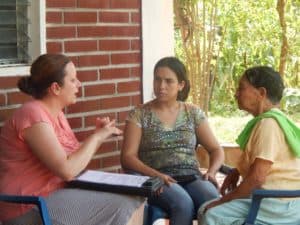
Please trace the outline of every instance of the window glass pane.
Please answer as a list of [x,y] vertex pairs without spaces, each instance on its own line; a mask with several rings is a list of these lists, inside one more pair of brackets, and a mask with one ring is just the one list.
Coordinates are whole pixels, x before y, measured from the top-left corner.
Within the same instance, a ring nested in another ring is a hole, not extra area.
[[0,47],[0,52],[1,50],[0,56],[0,60],[1,64],[6,64],[5,62],[11,63],[16,62],[17,49],[14,45],[8,45]]
[[27,12],[29,1],[23,0],[0,0],[0,31],[2,35],[0,37],[0,64],[21,63],[27,63],[30,58],[28,54],[28,43],[30,39],[28,35],[28,27],[29,21],[27,18]]
[[[3,25],[15,25],[16,23],[16,10],[14,8],[8,7],[1,7],[0,5],[0,24]],[[9,9],[10,8],[12,9]]]
[[0,45],[7,44],[12,44],[12,43],[16,44],[17,42],[17,30],[14,28],[4,27],[0,27],[0,34],[1,32],[0,41]]
[[21,5],[29,5],[29,0],[1,0],[0,2],[0,6],[15,6],[16,4]]

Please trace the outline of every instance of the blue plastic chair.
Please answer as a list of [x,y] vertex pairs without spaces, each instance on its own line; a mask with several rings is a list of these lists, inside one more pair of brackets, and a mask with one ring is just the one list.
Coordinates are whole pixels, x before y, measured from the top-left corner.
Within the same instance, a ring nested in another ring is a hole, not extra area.
[[38,207],[41,218],[44,225],[52,225],[45,200],[44,201],[43,197],[37,196],[22,196],[6,195],[0,194],[0,201],[8,202],[12,203],[31,204],[37,205]]
[[255,225],[255,221],[258,213],[261,201],[264,198],[287,198],[300,197],[300,190],[268,190],[256,189],[258,190],[254,190],[252,196],[252,201],[249,212],[244,225]]

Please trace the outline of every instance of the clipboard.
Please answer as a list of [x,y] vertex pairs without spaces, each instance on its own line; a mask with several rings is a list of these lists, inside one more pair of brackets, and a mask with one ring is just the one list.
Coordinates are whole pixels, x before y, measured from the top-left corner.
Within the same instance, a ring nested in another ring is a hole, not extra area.
[[157,177],[151,177],[139,175],[124,174],[120,173],[106,172],[94,170],[85,170],[80,174],[72,180],[68,182],[67,187],[74,188],[78,188],[90,190],[119,193],[125,194],[136,195],[147,197],[154,195],[163,185],[163,181]]

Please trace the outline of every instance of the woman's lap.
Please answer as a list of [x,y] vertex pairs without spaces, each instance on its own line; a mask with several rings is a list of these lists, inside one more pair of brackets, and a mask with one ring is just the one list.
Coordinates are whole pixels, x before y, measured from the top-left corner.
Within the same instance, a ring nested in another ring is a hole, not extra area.
[[199,178],[199,179],[196,180],[187,184],[183,185],[183,187],[189,194],[193,200],[196,212],[197,212],[198,208],[204,203],[212,199],[219,197],[219,193],[215,186],[210,182]]
[[181,186],[176,183],[174,183],[169,186],[164,185],[163,190],[163,192],[157,196],[150,197],[148,200],[149,204],[152,204],[157,206],[161,208],[167,213],[170,218],[170,224],[175,225],[190,225],[194,213],[194,209],[193,202],[191,198],[188,194]]
[[[61,189],[51,194],[47,197],[45,199],[50,217],[53,224],[54,225],[126,225],[129,220],[137,208],[144,202],[144,198],[105,192],[92,191],[79,189]],[[40,224],[40,219],[36,209],[34,209],[25,215],[17,218],[8,225],[19,225],[24,224],[24,220],[29,221],[27,225],[36,225]]]
[[194,217],[197,212],[199,206],[206,200],[218,197],[218,192],[216,188],[208,181],[204,181],[200,178],[192,182],[180,184],[173,184],[170,186],[164,186],[164,191],[158,196],[149,198],[148,202],[161,208],[168,213],[171,220],[171,224],[175,224],[174,220],[178,224],[190,224]]
[[106,192],[102,192],[77,189],[62,189],[52,194],[45,199],[48,206],[50,215],[53,220],[55,225],[66,225],[70,224],[75,225],[101,225],[99,224],[108,225],[125,225],[133,213],[143,202],[143,198]]
[[[250,207],[251,199],[238,199],[223,204],[210,209],[203,215],[203,210],[207,202],[199,209],[198,214],[198,219],[199,225],[240,225],[244,223]],[[283,201],[278,199],[271,198],[269,199],[263,199],[261,203],[260,209],[257,218],[256,223],[263,225],[288,225],[300,224],[299,212],[300,210],[300,200]]]

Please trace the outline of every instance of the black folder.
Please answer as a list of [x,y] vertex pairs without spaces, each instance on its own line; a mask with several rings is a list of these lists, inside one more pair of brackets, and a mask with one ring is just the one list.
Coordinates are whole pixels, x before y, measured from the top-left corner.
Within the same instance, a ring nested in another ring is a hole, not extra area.
[[153,195],[163,186],[163,182],[160,178],[156,177],[151,177],[138,175],[124,174],[119,173],[105,172],[94,170],[86,170],[72,180],[68,182],[68,187],[73,188],[78,188],[92,190],[110,192],[120,193],[125,194],[136,195],[148,197]]

